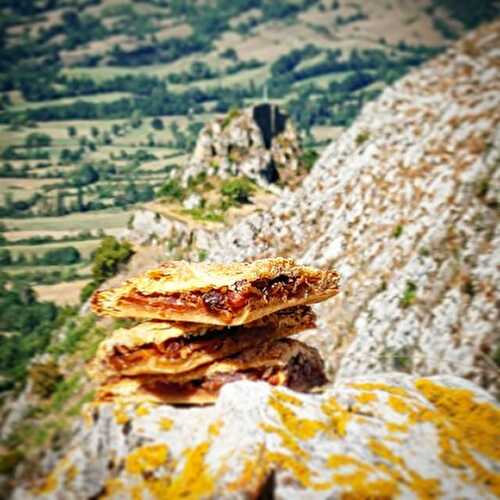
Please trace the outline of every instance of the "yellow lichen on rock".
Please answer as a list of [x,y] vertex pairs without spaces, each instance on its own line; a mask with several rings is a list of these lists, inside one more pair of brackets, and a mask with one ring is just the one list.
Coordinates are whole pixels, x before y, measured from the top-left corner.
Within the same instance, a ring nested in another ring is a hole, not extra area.
[[322,412],[329,418],[329,425],[327,424],[328,430],[332,430],[335,435],[342,437],[346,435],[348,424],[353,415],[341,405],[337,401],[333,396],[326,401],[322,403],[321,408]]
[[116,478],[111,478],[113,479],[109,479],[105,482],[104,489],[104,494],[100,498],[100,500],[105,500],[105,499],[113,497],[115,494],[124,489],[124,484],[120,479]]
[[205,457],[208,452],[210,446],[210,442],[203,442],[193,448],[185,451],[185,463],[183,469],[179,475],[172,478],[172,482],[161,498],[170,499],[182,498],[185,500],[197,500],[201,498],[209,497],[213,493],[215,486],[215,481],[208,469],[205,463]]
[[379,457],[387,461],[393,465],[398,466],[403,466],[404,462],[401,457],[399,457],[396,455],[386,446],[379,440],[372,438],[369,442],[369,447],[372,452]]
[[313,481],[314,472],[310,470],[303,460],[298,460],[288,455],[278,452],[268,452],[265,453],[265,460],[269,463],[275,466],[286,470],[290,472],[295,480],[297,480],[303,487],[312,489],[318,491],[327,490],[331,488],[331,482],[317,482]]
[[208,433],[211,437],[215,437],[219,435],[222,427],[223,423],[221,419],[217,419],[209,425],[208,429]]
[[66,469],[65,474],[64,484],[66,488],[67,487],[72,483],[77,476],[79,471],[77,467],[73,464],[72,464]]
[[245,459],[243,465],[240,475],[234,480],[227,484],[228,491],[242,491],[247,493],[252,498],[256,496],[266,478],[271,472],[271,467],[269,463],[264,457],[264,446],[261,444],[251,457]]
[[500,412],[494,405],[484,402],[476,402],[472,392],[466,389],[448,388],[437,384],[427,379],[418,379],[415,384],[416,388],[435,406],[436,411],[429,410],[413,413],[410,417],[410,422],[431,422],[435,425],[441,450],[440,455],[443,462],[451,467],[468,469],[474,473],[472,478],[467,474],[462,477],[484,487],[500,497],[500,474],[488,469],[473,454],[478,453],[491,460],[500,461],[500,424]]
[[470,446],[488,458],[500,461],[500,412],[493,404],[476,402],[471,391],[464,389],[449,388],[436,384],[429,380],[419,379],[415,384],[416,388],[436,407],[438,411],[446,417],[447,421],[457,427],[460,432],[461,442],[466,445]]
[[272,397],[276,400],[281,401],[279,402],[291,404],[297,406],[302,406],[302,401],[298,398],[290,394],[288,394],[282,391],[274,389],[272,393]]
[[263,431],[267,433],[273,433],[277,435],[281,438],[281,445],[294,455],[304,460],[309,459],[309,453],[302,449],[297,441],[290,433],[283,429],[279,427],[268,424],[263,423],[259,425]]
[[144,481],[142,489],[148,491],[154,499],[159,500],[169,500],[169,497],[167,497],[165,491],[169,488],[170,484],[170,477],[163,478],[149,478]]
[[165,417],[161,419],[159,424],[161,429],[164,431],[170,431],[173,427],[174,423],[172,419]]
[[135,414],[138,416],[145,416],[149,414],[150,413],[150,409],[146,406],[142,405],[138,407],[137,407],[135,411]]
[[142,500],[143,498],[143,492],[144,488],[142,484],[138,484],[140,485],[135,485],[132,487],[130,492],[132,500]]
[[[354,468],[354,470],[349,472],[335,473],[332,477],[332,486],[337,485],[350,490],[343,493],[342,498],[392,498],[399,493],[398,481],[382,467],[378,467],[363,462],[357,458],[347,455],[331,454],[327,461],[327,466],[332,469]],[[382,475],[381,479],[368,479],[373,475],[378,476]]]
[[54,471],[46,477],[42,484],[34,489],[34,493],[38,495],[42,495],[49,494],[56,490],[59,484],[57,479],[56,472]]
[[334,474],[332,481],[333,485],[341,486],[349,490],[344,492],[341,496],[342,500],[353,499],[371,499],[371,498],[388,500],[394,498],[398,491],[397,485],[392,480],[376,479],[371,481],[367,480],[367,476],[362,472],[347,474]]
[[134,450],[126,459],[125,466],[126,471],[131,474],[142,474],[149,473],[158,468],[166,462],[168,457],[168,448],[166,444],[160,443],[159,444],[147,445]]
[[360,383],[357,382],[349,384],[352,388],[364,391],[378,391],[376,390],[382,391],[401,396],[405,397],[409,396],[406,390],[400,387],[397,387],[386,384],[374,382],[368,382]]
[[387,429],[390,433],[407,433],[409,430],[409,426],[406,424],[401,424],[390,422],[385,422],[385,425]]
[[122,425],[123,425],[129,422],[130,418],[127,413],[126,414],[122,406],[119,405],[118,404],[114,410],[114,414],[115,418],[117,424]]
[[409,414],[412,410],[412,408],[405,400],[400,397],[390,394],[387,401],[389,405],[395,412],[405,414]]
[[377,401],[377,395],[371,392],[364,391],[356,395],[356,399],[359,403],[364,404],[368,404],[372,402]]
[[[278,414],[281,420],[281,422],[288,432],[298,439],[303,440],[308,440],[314,437],[319,432],[325,429],[325,424],[319,421],[309,419],[305,419],[297,417],[293,410],[286,406],[283,401],[291,402],[291,396],[286,399],[277,397],[275,392],[269,399],[269,404]],[[282,396],[286,396],[283,393]]]
[[440,481],[436,478],[424,478],[417,472],[409,467],[403,458],[395,453],[385,444],[381,441],[373,438],[369,442],[369,447],[372,453],[390,465],[381,464],[376,468],[380,471],[384,471],[391,476],[395,483],[406,484],[415,494],[419,499],[424,500],[436,498],[440,495]]

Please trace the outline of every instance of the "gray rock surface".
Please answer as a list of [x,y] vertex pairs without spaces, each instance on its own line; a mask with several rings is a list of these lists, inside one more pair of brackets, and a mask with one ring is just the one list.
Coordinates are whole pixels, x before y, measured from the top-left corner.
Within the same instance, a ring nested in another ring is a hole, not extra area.
[[367,105],[352,127],[327,148],[300,189],[284,197],[268,212],[254,214],[225,232],[197,235],[196,242],[207,250],[210,260],[227,261],[277,255],[294,256],[303,262],[319,266],[336,266],[343,279],[341,295],[317,308],[323,327],[310,337],[328,359],[330,371],[340,377],[393,369],[427,375],[445,373],[464,376],[500,395],[498,359],[500,351],[499,305],[500,259],[500,227],[499,223],[500,163],[500,22],[496,22],[468,35],[441,56],[419,68],[383,92],[378,100]]
[[455,377],[420,379],[406,375],[383,375],[348,379],[326,387],[322,393],[306,395],[253,382],[237,382],[224,386],[215,407],[185,409],[166,406],[120,406],[104,404],[88,408],[85,422],[79,425],[66,455],[58,461],[50,474],[38,483],[15,491],[13,498],[19,500],[35,497],[66,500],[101,497],[120,499],[152,499],[247,498],[265,490],[272,490],[276,499],[387,498],[495,498],[500,492],[499,409],[488,394],[470,383]]
[[230,111],[226,116],[207,123],[201,131],[193,153],[182,173],[181,180],[186,187],[190,178],[195,178],[202,173],[211,176],[215,175],[221,179],[226,179],[236,176],[246,176],[264,188],[277,190],[273,183],[279,178],[286,182],[287,177],[299,176],[301,151],[299,137],[290,120],[274,105],[266,103],[236,111]]

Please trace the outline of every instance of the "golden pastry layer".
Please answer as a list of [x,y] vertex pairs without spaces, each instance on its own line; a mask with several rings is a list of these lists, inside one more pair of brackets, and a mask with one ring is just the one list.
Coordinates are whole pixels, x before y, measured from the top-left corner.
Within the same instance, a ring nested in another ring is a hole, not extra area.
[[168,262],[156,269],[148,271],[142,276],[130,280],[120,287],[94,293],[91,302],[92,308],[98,314],[119,317],[131,317],[141,319],[158,319],[209,324],[238,325],[250,322],[279,310],[298,305],[319,302],[335,295],[338,290],[339,275],[334,271],[326,271],[296,264],[292,259],[274,258],[245,263],[221,264],[191,263],[180,261]]
[[228,327],[187,323],[173,323],[161,321],[151,321],[140,324],[130,329],[119,329],[100,344],[92,371],[96,378],[110,377],[113,373],[123,375],[154,374],[173,374],[185,372],[207,363],[235,354],[259,343],[288,336],[315,326],[315,316],[309,306],[298,306],[277,312],[244,325]]
[[101,388],[97,395],[98,401],[143,402],[180,404],[207,404],[215,401],[222,386],[227,383],[239,380],[265,381],[273,385],[286,386],[299,391],[305,391],[325,383],[326,379],[322,360],[317,350],[293,339],[281,339],[263,343],[229,358],[199,367],[190,371],[170,376],[152,375],[142,375],[134,377],[113,377]]

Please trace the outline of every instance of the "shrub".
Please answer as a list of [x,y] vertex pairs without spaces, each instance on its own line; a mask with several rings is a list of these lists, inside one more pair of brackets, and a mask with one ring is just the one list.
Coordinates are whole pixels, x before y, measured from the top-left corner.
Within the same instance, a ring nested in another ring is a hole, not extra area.
[[220,214],[215,212],[204,208],[195,208],[191,209],[186,209],[182,211],[189,215],[196,220],[214,222],[224,222],[224,217]]
[[130,243],[126,241],[122,242],[118,241],[114,236],[107,236],[102,239],[100,246],[96,250],[93,259],[92,273],[95,280],[101,282],[115,275],[118,271],[120,265],[128,261],[135,252],[134,252]]
[[62,380],[62,376],[58,368],[57,362],[53,360],[43,363],[33,363],[30,368],[29,371],[33,389],[33,393],[43,398],[49,397],[54,391],[58,383]]
[[120,266],[128,261],[135,252],[132,248],[131,244],[127,241],[121,242],[112,236],[105,236],[102,240],[99,247],[95,251],[93,258],[92,272],[93,280],[83,287],[80,293],[80,301],[85,302],[96,289],[107,279],[115,275],[118,271]]
[[0,265],[8,265],[12,264],[12,259],[11,252],[7,249],[0,249]]
[[0,475],[9,475],[13,473],[16,467],[24,458],[24,454],[18,449],[14,449],[14,450],[4,453],[0,455]]
[[238,108],[234,107],[231,107],[228,112],[224,118],[222,122],[222,129],[225,129],[231,122],[241,114],[241,112]]
[[184,198],[185,194],[183,189],[178,180],[172,179],[166,182],[160,188],[157,193],[157,197],[160,197],[180,201]]
[[370,138],[370,134],[368,131],[359,132],[355,139],[356,145],[360,146]]
[[156,130],[162,130],[164,129],[164,125],[162,120],[160,118],[156,117],[151,120],[151,127]]
[[78,186],[85,186],[94,183],[98,181],[100,177],[99,172],[91,165],[87,164],[81,166],[72,176],[72,181],[73,185]]
[[76,263],[81,260],[81,254],[76,248],[71,246],[66,246],[68,247],[63,247],[49,250],[40,258],[40,262],[47,265],[67,265]]
[[249,203],[251,194],[255,191],[255,187],[254,183],[247,178],[244,177],[240,178],[231,179],[223,183],[221,190],[222,195],[226,197],[235,204]]
[[300,162],[308,173],[309,173],[317,160],[319,156],[317,152],[312,149],[310,149],[306,151],[300,156]]
[[82,341],[93,328],[96,320],[94,316],[90,315],[80,319],[81,318],[76,318],[70,322],[64,336],[61,341],[51,346],[49,351],[57,356],[65,354],[70,354],[75,352],[79,343]]
[[415,284],[413,282],[409,281],[408,280],[407,285],[400,303],[401,307],[406,308],[410,306],[415,301],[416,297],[416,292],[417,288]]
[[403,225],[399,224],[394,228],[394,230],[392,234],[393,238],[399,238],[402,234],[404,229]]
[[25,145],[27,148],[48,147],[51,145],[52,140],[50,136],[46,134],[37,132],[33,132],[28,135],[25,140]]
[[58,383],[55,389],[52,397],[51,406],[51,411],[61,411],[65,403],[77,392],[80,387],[81,383],[80,379],[80,375],[81,374],[77,373],[67,379],[65,379]]

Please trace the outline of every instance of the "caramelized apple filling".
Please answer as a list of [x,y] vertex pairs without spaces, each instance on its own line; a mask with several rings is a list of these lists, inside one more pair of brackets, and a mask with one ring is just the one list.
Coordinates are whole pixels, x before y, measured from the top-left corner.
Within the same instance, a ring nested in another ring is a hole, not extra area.
[[259,305],[286,301],[306,296],[313,284],[317,283],[318,278],[308,278],[304,276],[293,276],[281,275],[273,279],[261,279],[251,282],[244,280],[235,283],[232,288],[225,287],[205,292],[197,291],[164,295],[160,294],[143,294],[138,291],[133,292],[127,297],[120,299],[122,303],[131,303],[146,308],[157,308],[180,312],[202,309],[213,315],[223,318],[229,321],[248,305],[260,304]]
[[174,383],[157,379],[143,386],[146,390],[158,396],[173,394],[179,394],[188,395],[201,392],[216,395],[224,384],[240,380],[264,381],[272,385],[284,385],[298,391],[306,391],[313,387],[322,385],[327,381],[321,364],[312,362],[304,356],[300,354],[289,360],[285,367],[272,366],[259,368],[253,368],[230,373],[217,373],[204,378],[183,383]]

